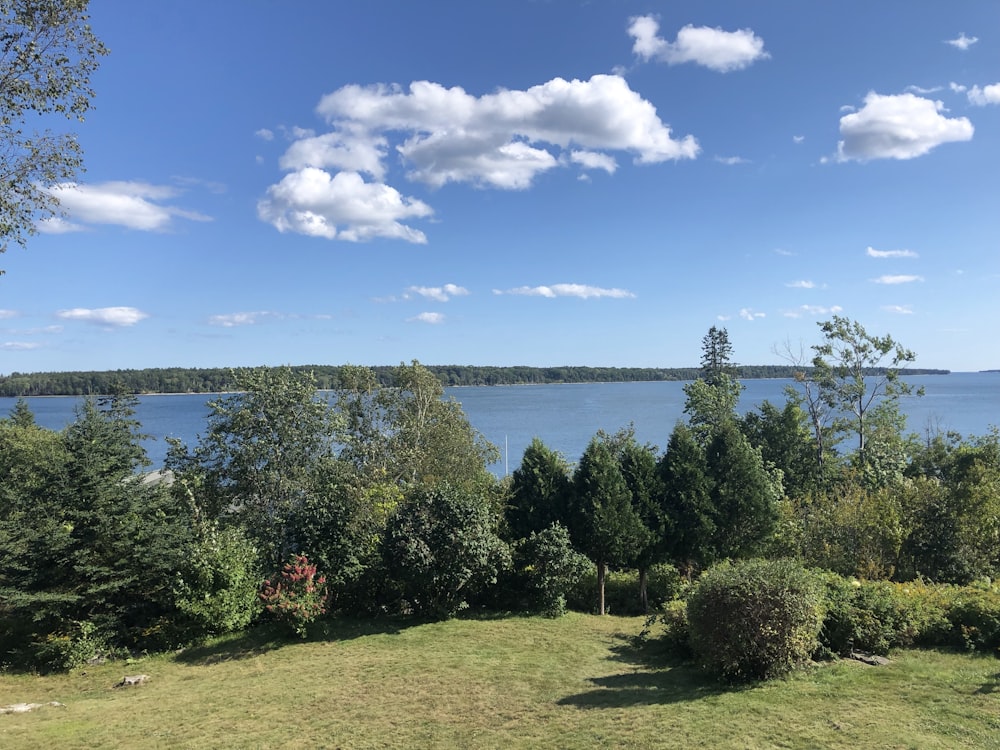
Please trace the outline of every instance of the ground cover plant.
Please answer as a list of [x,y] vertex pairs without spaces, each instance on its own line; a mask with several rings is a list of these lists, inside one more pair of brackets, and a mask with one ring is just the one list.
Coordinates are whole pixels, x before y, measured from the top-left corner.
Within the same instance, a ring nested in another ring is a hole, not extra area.
[[[736,688],[725,686],[696,669],[670,660],[654,640],[642,647],[633,640],[643,619],[570,614],[562,618],[457,619],[435,623],[335,621],[303,642],[277,630],[260,629],[174,654],[88,667],[56,675],[0,674],[0,704],[59,701],[64,707],[44,706],[28,714],[0,715],[0,744],[7,750],[23,748],[163,747],[540,748],[612,747],[655,748],[861,747],[1000,748],[1000,662],[991,656],[919,651],[898,651],[889,666],[873,668],[846,659],[797,672],[788,678]],[[148,673],[150,681],[139,687],[114,689],[123,674]]]

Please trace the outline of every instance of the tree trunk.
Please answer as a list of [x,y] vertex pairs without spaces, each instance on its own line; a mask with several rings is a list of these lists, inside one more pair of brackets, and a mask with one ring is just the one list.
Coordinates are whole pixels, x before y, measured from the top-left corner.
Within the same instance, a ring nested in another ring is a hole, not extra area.
[[605,613],[605,591],[606,563],[602,560],[597,563],[598,593],[598,614],[603,616]]
[[648,569],[644,567],[639,569],[639,578],[640,600],[642,611],[648,614],[649,610],[648,593]]

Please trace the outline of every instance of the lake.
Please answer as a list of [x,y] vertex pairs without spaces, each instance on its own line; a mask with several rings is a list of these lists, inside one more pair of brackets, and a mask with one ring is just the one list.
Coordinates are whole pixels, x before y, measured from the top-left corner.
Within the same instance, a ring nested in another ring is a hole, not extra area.
[[[493,469],[499,476],[515,469],[532,438],[536,436],[571,461],[577,460],[594,434],[601,429],[612,432],[633,423],[638,440],[664,447],[676,422],[684,417],[684,382],[655,382],[463,387],[445,389],[447,395],[460,402],[472,425],[501,449],[502,459]],[[918,432],[953,430],[965,436],[983,435],[1000,422],[1000,373],[954,373],[907,378],[909,383],[926,388],[924,398],[908,397],[900,401],[909,431]],[[192,447],[206,424],[208,394],[141,396],[137,416],[151,439],[144,444],[155,466],[161,465],[166,455],[165,437],[177,437]],[[42,397],[26,399],[41,426],[60,430],[73,421],[78,397]],[[785,402],[784,390],[791,380],[744,380],[745,389],[739,407],[742,414],[766,400],[781,406]],[[17,399],[0,398],[0,415],[7,416]]]

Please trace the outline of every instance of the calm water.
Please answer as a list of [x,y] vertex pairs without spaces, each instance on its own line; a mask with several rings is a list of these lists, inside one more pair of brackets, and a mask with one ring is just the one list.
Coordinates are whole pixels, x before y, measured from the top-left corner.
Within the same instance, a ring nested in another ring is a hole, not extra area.
[[[515,468],[531,439],[537,435],[550,447],[563,453],[571,461],[577,460],[597,430],[615,431],[633,422],[638,440],[664,447],[677,420],[683,418],[683,382],[650,382],[448,388],[445,393],[460,401],[472,424],[503,451],[506,444],[507,465],[503,459],[493,468],[498,475]],[[911,384],[925,386],[925,397],[903,399],[901,408],[908,418],[908,430],[923,434],[927,429],[954,430],[966,436],[985,434],[993,425],[1000,425],[1000,374],[958,373],[942,376],[910,377]],[[155,466],[161,464],[167,451],[163,437],[178,437],[191,447],[205,430],[207,394],[143,396],[137,414],[145,432],[153,436],[145,445]],[[73,421],[78,398],[72,397],[27,398],[39,424],[52,429],[61,429]],[[752,409],[767,399],[781,406],[788,380],[748,380],[740,404],[741,413]],[[7,416],[16,399],[0,398],[0,415]]]

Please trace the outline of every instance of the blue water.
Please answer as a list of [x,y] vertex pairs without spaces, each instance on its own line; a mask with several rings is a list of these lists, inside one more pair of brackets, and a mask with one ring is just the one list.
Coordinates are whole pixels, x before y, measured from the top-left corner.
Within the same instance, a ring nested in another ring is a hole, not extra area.
[[[500,448],[503,457],[493,470],[500,475],[515,468],[532,438],[537,436],[572,462],[579,458],[592,436],[600,429],[612,432],[633,423],[639,441],[664,447],[676,422],[684,417],[683,382],[620,383],[467,387],[446,389],[446,394],[460,401],[472,425]],[[925,396],[904,398],[901,403],[909,431],[917,432],[954,430],[967,437],[987,433],[992,426],[1000,425],[1000,373],[954,373],[950,375],[911,377],[908,382],[925,388]],[[205,429],[209,394],[142,396],[136,416],[151,439],[144,443],[155,466],[161,465],[166,453],[165,437],[177,437],[192,447]],[[40,425],[60,430],[73,421],[78,397],[46,397],[26,399]],[[785,401],[784,390],[790,380],[747,380],[739,408],[744,413],[766,400],[781,406]],[[6,415],[17,400],[0,397],[0,415]]]

